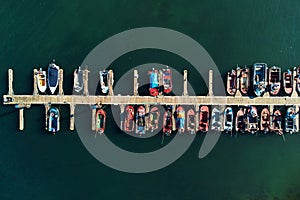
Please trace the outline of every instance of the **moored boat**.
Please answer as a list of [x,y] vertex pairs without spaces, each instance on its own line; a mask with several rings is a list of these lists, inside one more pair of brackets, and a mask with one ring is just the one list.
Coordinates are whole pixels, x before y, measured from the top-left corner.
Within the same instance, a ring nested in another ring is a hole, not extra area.
[[224,131],[232,133],[233,127],[233,109],[231,107],[227,107],[224,111]]
[[254,106],[250,106],[247,110],[247,119],[246,130],[252,134],[253,134],[258,131],[259,127],[258,126],[258,115],[257,108]]
[[245,113],[243,108],[239,108],[241,109],[237,112],[236,117],[236,129],[235,127],[236,132],[239,132],[244,133],[245,131],[246,126],[245,119]]
[[165,111],[163,118],[163,133],[167,135],[170,135],[172,132],[173,123],[172,119],[172,115],[171,111],[167,110],[168,111]]
[[233,69],[227,73],[227,93],[232,96],[235,95],[237,88],[237,77],[236,70]]
[[177,129],[179,133],[183,133],[185,130],[185,112],[183,107],[182,106],[178,106],[176,110],[176,123]]
[[260,130],[264,132],[265,134],[270,131],[270,113],[268,109],[269,108],[264,108],[261,113],[260,120],[261,118],[260,123]]
[[243,67],[245,68],[240,69],[240,73],[239,77],[240,81],[239,82],[240,90],[243,95],[247,95],[249,91],[250,83],[250,69],[247,67]]
[[83,69],[82,71],[81,67],[77,67],[79,68],[75,69],[73,74],[74,76],[74,83],[73,85],[74,91],[78,93],[79,92],[83,89]]
[[150,89],[149,87],[150,95],[153,96],[157,96],[159,93],[159,89],[158,74],[158,70],[156,70],[153,68],[152,70],[147,73],[150,74]]
[[156,131],[159,127],[159,124],[160,114],[159,110],[157,106],[154,106],[150,108],[149,117],[149,129],[152,133],[155,129]]
[[255,63],[253,67],[253,87],[255,95],[259,97],[263,96],[266,90],[266,78],[267,68],[267,64],[263,63]]
[[145,107],[143,106],[139,106],[136,113],[136,133],[140,135],[145,134],[145,124],[146,126],[145,119]]
[[103,109],[99,109],[96,113],[96,132],[102,134],[103,134],[105,130],[106,120],[106,113]]
[[283,87],[286,94],[288,95],[292,94],[293,88],[293,73],[292,71],[288,69],[286,73],[285,71],[283,74]]
[[101,90],[103,94],[107,94],[109,90],[108,83],[108,71],[106,70],[101,70],[99,73],[100,78],[100,82]]
[[271,66],[273,67],[269,68],[269,91],[271,95],[277,95],[279,93],[281,86],[281,68],[276,66]]
[[199,131],[203,132],[207,132],[209,127],[209,110],[208,106],[202,106],[200,107],[199,120]]
[[211,130],[216,131],[221,131],[221,113],[220,108],[219,106],[215,106],[214,108],[213,106],[211,117]]
[[50,109],[48,113],[48,125],[47,130],[50,132],[54,134],[60,130],[60,114],[58,109],[59,108],[54,107],[50,108]]
[[189,109],[187,112],[187,131],[191,134],[195,134],[196,132],[196,126],[195,117],[195,113],[194,109]]
[[45,93],[45,92],[47,88],[47,80],[46,71],[42,71],[44,70],[41,68],[37,71],[36,77],[37,79],[37,84],[38,88],[41,93]]
[[130,132],[134,131],[134,110],[133,106],[129,105],[128,106],[127,105],[125,109],[124,124],[123,122],[124,129],[125,131]]
[[50,90],[51,94],[54,94],[57,88],[59,79],[59,66],[57,65],[53,62],[49,64],[48,69],[48,77],[47,75],[48,79],[47,78],[48,82],[48,86]]
[[272,125],[271,127],[273,132],[274,132],[279,135],[282,135],[283,134],[282,127],[282,115],[280,111],[281,110],[275,110],[274,114],[273,112],[272,121]]
[[296,75],[295,79],[297,80],[294,80],[298,82],[296,82],[297,84],[297,90],[299,94],[300,92],[300,66],[299,66],[295,69],[296,71]]
[[169,67],[167,65],[166,68],[162,69],[163,77],[163,88],[164,88],[163,90],[165,94],[169,94],[172,90],[172,74],[171,69],[167,68]]
[[285,132],[287,132],[291,134],[296,132],[297,127],[296,126],[296,117],[297,113],[294,107],[289,107],[287,110],[285,120]]

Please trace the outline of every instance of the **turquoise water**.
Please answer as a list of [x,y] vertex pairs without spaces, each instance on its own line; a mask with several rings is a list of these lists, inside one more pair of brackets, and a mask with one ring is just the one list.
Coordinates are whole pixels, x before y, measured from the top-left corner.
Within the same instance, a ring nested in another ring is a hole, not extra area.
[[[85,197],[92,199],[275,199],[300,199],[299,187],[300,149],[300,135],[287,135],[285,144],[281,138],[272,135],[264,136],[239,135],[237,138],[223,135],[209,156],[201,160],[197,157],[204,135],[199,134],[187,152],[173,164],[161,170],[145,174],[129,174],[116,171],[105,166],[93,158],[83,146],[76,132],[69,132],[68,107],[62,105],[62,131],[55,136],[49,135],[44,131],[44,106],[34,106],[25,112],[25,128],[23,132],[18,131],[18,113],[13,107],[0,105],[0,133],[1,137],[0,164],[0,199],[81,199]],[[290,66],[296,66],[300,63],[297,54],[300,49],[300,3],[296,1],[246,1],[242,2],[232,1],[158,1],[145,2],[139,1],[68,1],[2,1],[0,9],[0,60],[1,94],[7,93],[7,68],[13,67],[15,74],[14,89],[16,94],[32,94],[32,68],[45,67],[54,58],[64,69],[64,89],[66,94],[72,93],[72,75],[74,68],[80,65],[88,53],[100,42],[113,35],[128,29],[149,26],[163,27],[179,31],[198,41],[209,53],[223,74],[234,65],[250,65],[256,62],[265,62],[278,65],[285,69]],[[167,63],[180,71],[186,66],[191,69],[186,61],[166,52],[151,50],[143,52],[133,52],[121,57],[112,64],[112,68],[117,67],[116,80],[124,72],[134,66],[149,62]],[[133,139],[119,131],[113,123],[108,123],[107,132],[112,141],[124,148],[134,151],[146,151],[161,148],[161,135],[147,140]],[[204,81],[190,73],[189,79],[198,94],[207,94],[207,88],[196,87]],[[173,138],[166,138],[166,144]]]

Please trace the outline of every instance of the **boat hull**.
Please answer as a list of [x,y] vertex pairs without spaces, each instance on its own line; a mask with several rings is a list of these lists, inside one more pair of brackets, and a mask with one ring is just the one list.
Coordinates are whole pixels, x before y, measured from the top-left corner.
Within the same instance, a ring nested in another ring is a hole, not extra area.
[[60,114],[58,109],[54,107],[50,109],[48,113],[48,125],[47,130],[52,133],[54,134],[60,130]]
[[195,134],[196,132],[196,128],[195,115],[195,111],[193,109],[189,109],[187,112],[187,131],[191,134]]
[[290,134],[295,133],[297,128],[296,121],[296,117],[298,113],[296,111],[294,107],[289,107],[287,110],[285,120],[285,132],[290,133]]
[[145,119],[145,110],[144,106],[139,106],[136,113],[136,134],[141,134],[139,135],[145,134],[145,124],[146,126]]
[[233,109],[231,107],[227,107],[224,112],[224,131],[232,133],[233,127]]
[[268,109],[269,108],[264,108],[261,113],[260,120],[260,130],[264,132],[265,133],[269,132],[270,130],[270,113]]
[[101,133],[99,134],[103,134],[105,130],[106,122],[106,113],[103,109],[99,109],[96,113],[96,132]]
[[75,70],[73,74],[74,76],[74,86],[73,84],[74,91],[78,93],[82,91],[83,87],[83,71],[80,66],[79,68]]
[[246,130],[250,133],[252,134],[256,133],[259,129],[258,124],[258,115],[257,108],[253,106],[250,106],[247,111],[247,120],[246,124],[247,128]]
[[245,113],[243,109],[244,108],[239,108],[241,109],[237,112],[236,117],[236,132],[239,132],[244,133],[246,128],[245,123]]
[[208,106],[202,106],[200,107],[199,116],[199,126],[198,130],[202,132],[208,132],[209,126],[209,110]]
[[168,110],[166,111],[165,112],[163,118],[163,133],[167,135],[170,135],[172,132],[173,124],[172,113]]
[[264,95],[264,94],[266,90],[266,82],[267,64],[263,63],[255,63],[253,67],[253,87],[255,95],[259,97]]
[[241,69],[240,74],[240,82],[239,80],[240,92],[244,95],[248,95],[248,93],[250,85],[250,69],[248,67],[244,67],[246,68]]
[[273,112],[272,123],[272,131],[279,135],[282,135],[283,134],[282,127],[282,115],[280,111],[279,110],[275,110],[274,114]]
[[162,70],[163,74],[163,88],[164,88],[163,90],[165,94],[169,94],[172,90],[172,74],[171,69],[169,69],[168,67]]
[[41,93],[45,93],[47,88],[47,78],[46,71],[43,71],[41,68],[37,73],[36,75],[37,79],[37,84],[38,88]]
[[284,90],[287,95],[291,95],[293,91],[293,75],[291,71],[287,72],[284,72],[283,75],[283,86]]
[[55,65],[57,64],[51,63],[48,68],[48,86],[50,90],[51,94],[54,94],[57,88],[59,79],[59,66]]
[[176,126],[179,133],[183,133],[185,130],[185,112],[182,106],[178,106],[180,107],[177,107],[176,112]]
[[133,132],[134,130],[134,110],[133,106],[128,105],[127,107],[126,105],[124,120],[123,126],[124,126],[123,130],[125,130],[127,132]]
[[231,70],[231,71],[227,73],[227,93],[232,96],[234,96],[236,94],[237,86],[237,81],[236,70]]
[[159,127],[160,114],[159,110],[157,106],[152,106],[154,107],[151,107],[149,114],[149,129],[148,127],[149,131],[151,131],[152,132],[160,128]]
[[269,69],[269,91],[271,95],[278,95],[279,91],[280,93],[281,83],[281,68],[277,67],[278,66],[274,66],[270,68]]

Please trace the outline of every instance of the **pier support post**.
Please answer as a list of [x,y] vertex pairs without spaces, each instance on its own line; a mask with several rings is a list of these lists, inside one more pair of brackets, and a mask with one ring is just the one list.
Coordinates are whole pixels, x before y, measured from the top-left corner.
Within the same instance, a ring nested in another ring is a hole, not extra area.
[[134,96],[138,96],[138,89],[139,85],[138,80],[138,70],[134,70]]
[[151,105],[147,104],[145,106],[145,121],[146,125],[145,123],[146,127],[146,131],[150,130],[149,129],[150,122],[150,118],[149,114],[150,106]]
[[24,108],[19,108],[19,130],[22,130],[20,131],[24,130]]
[[109,95],[112,96],[114,95],[113,90],[114,79],[114,75],[113,70],[109,70],[108,75],[108,79],[109,91]]
[[199,130],[199,106],[201,105],[195,105],[195,112],[196,112],[195,116],[195,120],[196,132]]
[[120,105],[120,127],[119,127],[122,131],[123,129],[124,117],[125,105],[121,104],[123,105]]
[[70,130],[72,130],[73,132],[75,125],[75,115],[74,117],[75,111],[75,104],[70,104]]
[[184,70],[183,79],[183,96],[188,96],[188,86],[187,75],[188,71],[186,70]]
[[63,69],[60,69],[59,72],[59,95],[63,95],[64,94],[63,89]]
[[38,73],[37,69],[34,69],[33,72],[33,95],[38,95],[39,94],[38,91],[37,80],[38,82],[37,77],[37,73]]
[[208,95],[209,96],[213,96],[213,70],[209,70],[209,86],[208,90],[209,88]]
[[235,96],[240,97],[242,96],[240,90],[240,83],[241,85],[240,80],[241,82],[240,78],[241,70],[238,66],[236,69],[237,74],[237,78],[236,82],[237,80],[237,85],[236,92]]
[[174,114],[176,110],[176,108],[174,104],[172,107],[172,123],[173,121],[172,125],[173,131],[176,131],[176,123],[175,119]]
[[83,82],[84,88],[83,95],[86,96],[90,95],[89,94],[88,87],[88,76],[89,70],[87,69],[86,68],[83,72],[83,80],[84,84]]
[[297,69],[293,69],[293,78],[292,76],[293,84],[293,91],[291,96],[294,97],[298,97],[297,88],[297,80],[298,82],[297,73]]
[[13,94],[14,96],[13,85],[13,71],[14,70],[10,69],[8,71],[8,79],[9,85],[8,90],[9,88],[8,93],[8,95],[12,96]]
[[48,130],[48,123],[49,117],[48,116],[48,112],[51,106],[51,104],[50,103],[46,103],[45,106],[45,130]]
[[97,109],[96,105],[93,105],[92,108],[92,118],[91,116],[92,120],[91,119],[92,123],[92,130],[95,131],[96,129],[96,123],[95,119],[96,113],[96,107]]

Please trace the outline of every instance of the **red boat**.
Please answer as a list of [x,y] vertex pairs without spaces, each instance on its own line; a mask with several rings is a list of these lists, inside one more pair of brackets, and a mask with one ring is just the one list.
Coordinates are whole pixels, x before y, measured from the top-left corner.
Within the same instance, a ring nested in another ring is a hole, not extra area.
[[261,131],[265,131],[263,132],[265,133],[269,132],[270,128],[270,113],[268,109],[269,108],[264,108],[261,113],[260,128]]
[[195,111],[193,109],[189,109],[187,112],[187,131],[191,134],[195,134],[196,132],[195,114]]
[[276,110],[273,115],[272,120],[272,132],[273,130],[276,134],[281,135],[283,134],[282,127],[282,115],[280,111],[278,110]]
[[134,110],[133,106],[128,105],[125,110],[124,126],[124,130],[128,132],[130,132],[134,131]]
[[292,93],[293,89],[293,72],[291,70],[287,70],[289,71],[283,73],[283,87],[286,94],[289,95]]
[[163,119],[163,133],[167,135],[170,135],[172,132],[173,123],[172,119],[172,115],[171,111],[167,110],[168,111],[165,111]]
[[237,88],[237,79],[236,70],[233,69],[227,73],[227,93],[232,96],[234,96],[236,92]]
[[240,74],[240,80],[239,82],[240,86],[240,90],[242,94],[247,95],[248,93],[248,92],[250,85],[250,69],[248,67],[244,67],[246,68],[241,69]]
[[157,106],[152,106],[154,107],[151,107],[149,114],[149,129],[152,133],[155,129],[156,131],[159,127],[159,122],[160,114],[159,110]]
[[209,127],[209,110],[208,106],[202,106],[200,107],[199,120],[199,131],[203,132],[207,132]]
[[172,90],[172,76],[171,69],[168,68],[168,66],[165,66],[167,67],[162,70],[163,74],[163,82],[164,92],[165,94],[169,94]]
[[145,134],[145,124],[146,126],[145,119],[145,110],[144,106],[139,106],[136,113],[136,133],[139,134]]
[[237,112],[236,117],[236,132],[239,132],[244,133],[245,131],[246,126],[245,119],[245,113],[243,108],[239,108],[241,109]]
[[96,114],[96,132],[101,134],[104,133],[105,129],[106,119],[106,113],[103,109],[99,109]]
[[271,95],[277,95],[279,93],[281,85],[281,68],[280,68],[276,66],[271,66],[273,67],[269,68],[269,91]]

